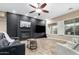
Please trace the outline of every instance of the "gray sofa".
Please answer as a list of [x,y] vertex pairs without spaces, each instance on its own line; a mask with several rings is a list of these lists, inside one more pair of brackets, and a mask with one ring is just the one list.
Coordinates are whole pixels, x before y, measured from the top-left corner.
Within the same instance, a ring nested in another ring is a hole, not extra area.
[[25,53],[25,44],[21,44],[19,40],[11,39],[8,35],[7,33],[2,33],[4,32],[0,33],[0,55],[24,55]]

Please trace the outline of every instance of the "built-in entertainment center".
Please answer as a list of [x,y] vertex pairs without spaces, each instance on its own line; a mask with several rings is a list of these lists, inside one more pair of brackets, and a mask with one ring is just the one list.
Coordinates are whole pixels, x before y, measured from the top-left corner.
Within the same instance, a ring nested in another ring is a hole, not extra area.
[[45,26],[46,22],[45,20],[38,19],[31,17],[23,15],[11,13],[9,12],[7,12],[6,16],[7,14],[7,33],[8,33],[10,37],[19,37],[20,39],[21,40],[29,38],[33,38],[46,37],[46,32],[45,28],[46,30]]

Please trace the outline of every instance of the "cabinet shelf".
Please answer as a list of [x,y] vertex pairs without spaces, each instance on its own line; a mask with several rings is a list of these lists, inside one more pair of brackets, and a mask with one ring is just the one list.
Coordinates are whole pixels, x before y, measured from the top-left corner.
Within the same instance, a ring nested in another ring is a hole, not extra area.
[[30,30],[19,30],[22,31],[32,31]]

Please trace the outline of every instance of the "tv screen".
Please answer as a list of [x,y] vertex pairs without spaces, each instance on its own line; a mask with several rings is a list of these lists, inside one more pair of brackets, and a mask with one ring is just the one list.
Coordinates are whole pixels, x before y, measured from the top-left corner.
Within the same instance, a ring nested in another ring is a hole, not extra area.
[[41,33],[45,32],[45,26],[36,25],[35,33],[36,32],[37,33]]
[[31,22],[24,21],[20,21],[20,27],[28,27],[26,28],[31,27]]

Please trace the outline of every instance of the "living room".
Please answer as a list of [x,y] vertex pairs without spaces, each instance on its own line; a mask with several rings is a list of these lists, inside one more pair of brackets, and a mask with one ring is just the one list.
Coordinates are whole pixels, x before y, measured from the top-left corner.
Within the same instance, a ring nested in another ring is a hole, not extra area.
[[77,3],[37,3],[33,4],[29,3],[0,3],[0,55],[78,55],[79,53],[79,41],[78,37],[79,33],[78,33],[79,31],[79,27],[78,29],[79,23],[78,25],[79,19],[79,6],[78,8],[79,4]]

